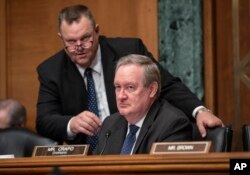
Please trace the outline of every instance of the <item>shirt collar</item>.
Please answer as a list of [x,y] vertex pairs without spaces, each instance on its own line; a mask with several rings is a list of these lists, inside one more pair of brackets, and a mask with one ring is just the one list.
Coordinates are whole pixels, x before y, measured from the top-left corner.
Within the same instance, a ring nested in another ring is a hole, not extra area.
[[[102,69],[101,58],[101,51],[100,46],[99,44],[96,55],[94,59],[89,67],[92,68],[93,71],[99,74],[101,74]],[[82,75],[84,75],[85,69],[87,69],[80,66],[81,65],[76,64],[77,67],[81,74]]]
[[[145,114],[138,122],[133,125],[135,125],[141,128],[145,119],[145,118],[147,114]],[[130,125],[129,123],[128,125]]]

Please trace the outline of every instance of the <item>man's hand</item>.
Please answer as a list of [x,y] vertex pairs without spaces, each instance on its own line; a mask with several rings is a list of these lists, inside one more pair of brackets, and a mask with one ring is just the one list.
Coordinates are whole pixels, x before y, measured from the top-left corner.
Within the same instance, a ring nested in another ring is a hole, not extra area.
[[98,131],[101,125],[101,120],[93,113],[89,111],[85,111],[73,117],[70,122],[70,127],[71,131],[75,134],[80,133],[87,134],[85,135],[91,136],[95,135]]
[[206,132],[206,127],[209,127],[224,126],[224,125],[221,119],[220,119],[210,112],[208,111],[201,111],[203,112],[199,112],[196,117],[196,123],[198,127],[200,133],[202,137],[205,137],[207,133]]

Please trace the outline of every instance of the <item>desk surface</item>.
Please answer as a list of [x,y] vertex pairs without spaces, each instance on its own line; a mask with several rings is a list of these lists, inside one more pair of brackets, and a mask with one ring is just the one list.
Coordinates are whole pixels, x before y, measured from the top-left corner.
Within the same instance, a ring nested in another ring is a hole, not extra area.
[[121,155],[99,156],[67,156],[45,157],[22,158],[6,159],[0,159],[0,174],[30,174],[34,175],[43,174],[49,174],[53,167],[59,166],[63,172],[67,174],[132,174],[184,174],[188,175],[195,174],[201,174],[205,175],[210,174],[229,174],[230,160],[232,158],[237,158],[250,159],[250,153],[240,153],[215,153],[193,154],[179,154],[157,155]]

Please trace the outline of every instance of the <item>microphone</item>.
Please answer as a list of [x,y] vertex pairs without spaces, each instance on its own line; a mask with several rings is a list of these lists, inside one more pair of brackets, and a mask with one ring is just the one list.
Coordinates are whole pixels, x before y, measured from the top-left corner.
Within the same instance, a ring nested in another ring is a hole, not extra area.
[[100,155],[102,155],[104,151],[109,137],[110,137],[111,133],[111,132],[112,131],[108,130],[105,135],[106,139],[105,138],[105,143],[101,152]]

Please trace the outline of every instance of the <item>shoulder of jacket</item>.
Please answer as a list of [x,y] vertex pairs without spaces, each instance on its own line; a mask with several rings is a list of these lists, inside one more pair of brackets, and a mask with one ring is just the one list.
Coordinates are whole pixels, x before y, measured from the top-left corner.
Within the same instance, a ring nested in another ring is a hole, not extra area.
[[101,43],[102,42],[107,42],[107,43],[115,46],[116,43],[129,42],[139,42],[143,41],[139,38],[131,37],[107,37],[102,35],[99,37]]
[[37,68],[38,70],[41,69],[47,69],[45,68],[52,69],[50,68],[54,69],[54,68],[59,66],[64,61],[66,57],[66,54],[64,50],[62,50],[58,52],[53,55],[40,63]]

